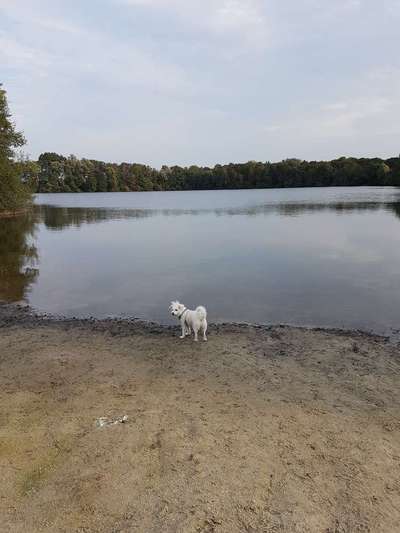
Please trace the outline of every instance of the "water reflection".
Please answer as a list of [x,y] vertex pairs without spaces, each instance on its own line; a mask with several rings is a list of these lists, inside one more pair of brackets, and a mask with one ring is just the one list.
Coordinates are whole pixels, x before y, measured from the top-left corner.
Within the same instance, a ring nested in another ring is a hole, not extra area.
[[13,217],[0,220],[0,300],[11,302],[21,301],[26,299],[30,288],[37,278],[39,272],[37,268],[38,260],[38,252],[34,242],[35,229],[36,225],[34,213],[31,213],[24,216]]
[[249,217],[258,216],[278,215],[292,217],[315,213],[334,212],[341,214],[384,211],[392,213],[400,219],[400,202],[343,202],[325,203],[275,203],[234,208],[170,209],[130,209],[81,207],[77,208],[65,207],[58,207],[50,205],[39,205],[35,207],[35,212],[39,220],[44,223],[46,227],[52,230],[61,230],[70,226],[78,227],[84,224],[91,224],[111,220],[140,219],[158,216],[174,217],[183,216],[194,216],[208,214],[214,214],[218,216],[235,216],[240,215]]

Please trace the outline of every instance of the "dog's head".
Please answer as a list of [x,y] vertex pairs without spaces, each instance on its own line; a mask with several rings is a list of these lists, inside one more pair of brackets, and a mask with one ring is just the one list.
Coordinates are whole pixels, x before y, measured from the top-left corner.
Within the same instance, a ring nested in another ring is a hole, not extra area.
[[185,308],[185,306],[178,301],[172,301],[169,307],[169,309],[172,315],[175,316],[180,316],[184,310]]

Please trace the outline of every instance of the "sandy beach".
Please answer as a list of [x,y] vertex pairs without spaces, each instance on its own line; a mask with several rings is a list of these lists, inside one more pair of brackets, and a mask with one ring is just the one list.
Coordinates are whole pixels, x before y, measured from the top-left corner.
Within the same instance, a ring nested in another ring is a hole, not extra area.
[[132,320],[68,320],[34,316],[28,308],[0,305],[0,466],[1,470],[0,499],[1,530],[14,533],[57,532],[200,532],[233,533],[237,532],[338,533],[362,532],[391,533],[400,530],[400,368],[399,345],[382,337],[354,332],[231,325],[210,325],[208,343],[178,339],[178,329]]

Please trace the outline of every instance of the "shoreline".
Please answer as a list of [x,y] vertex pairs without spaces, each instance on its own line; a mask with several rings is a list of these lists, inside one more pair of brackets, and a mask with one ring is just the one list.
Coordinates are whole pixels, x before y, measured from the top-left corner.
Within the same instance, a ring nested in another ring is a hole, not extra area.
[[257,187],[249,188],[245,187],[241,188],[222,188],[199,189],[178,189],[156,190],[133,190],[111,191],[45,191],[41,192],[37,191],[32,193],[33,195],[62,194],[95,194],[132,193],[157,193],[196,192],[207,192],[230,191],[247,191],[251,190],[255,191],[264,190],[279,190],[302,189],[324,189],[331,188],[335,189],[342,188],[356,189],[361,188],[374,188],[378,189],[387,188],[391,188],[398,189],[400,186],[396,185],[370,185],[366,184],[364,185],[298,185],[287,187]]
[[70,531],[93,533],[161,531],[165,533],[216,533],[269,532],[346,533],[352,531],[388,533],[400,530],[400,389],[400,346],[376,334],[352,331],[237,324],[210,324],[208,342],[179,339],[179,326],[166,326],[134,319],[72,319],[36,314],[25,305],[0,304],[0,465],[2,473],[0,507],[3,529],[11,533],[63,533]]
[[[27,326],[39,326],[60,325],[81,327],[88,326],[102,331],[113,330],[127,333],[131,330],[136,331],[163,333],[180,332],[180,324],[171,325],[132,316],[126,317],[107,317],[101,318],[89,316],[80,317],[72,316],[72,317],[37,311],[28,304],[14,303],[8,303],[0,300],[0,328],[6,325]],[[210,329],[218,331],[226,331],[250,329],[265,331],[270,331],[276,329],[288,329],[313,332],[322,332],[344,336],[363,337],[380,340],[384,342],[391,342],[400,344],[400,340],[397,338],[398,332],[396,331],[391,334],[378,333],[367,329],[314,326],[305,326],[282,323],[266,324],[247,322],[228,322],[209,322]]]

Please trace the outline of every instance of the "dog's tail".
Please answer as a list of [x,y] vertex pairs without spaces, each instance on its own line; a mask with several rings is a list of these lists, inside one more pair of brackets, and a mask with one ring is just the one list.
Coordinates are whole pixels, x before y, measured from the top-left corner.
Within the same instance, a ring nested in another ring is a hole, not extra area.
[[207,316],[207,312],[205,308],[206,307],[200,306],[199,305],[196,309],[196,313],[198,316],[200,320],[205,320]]

